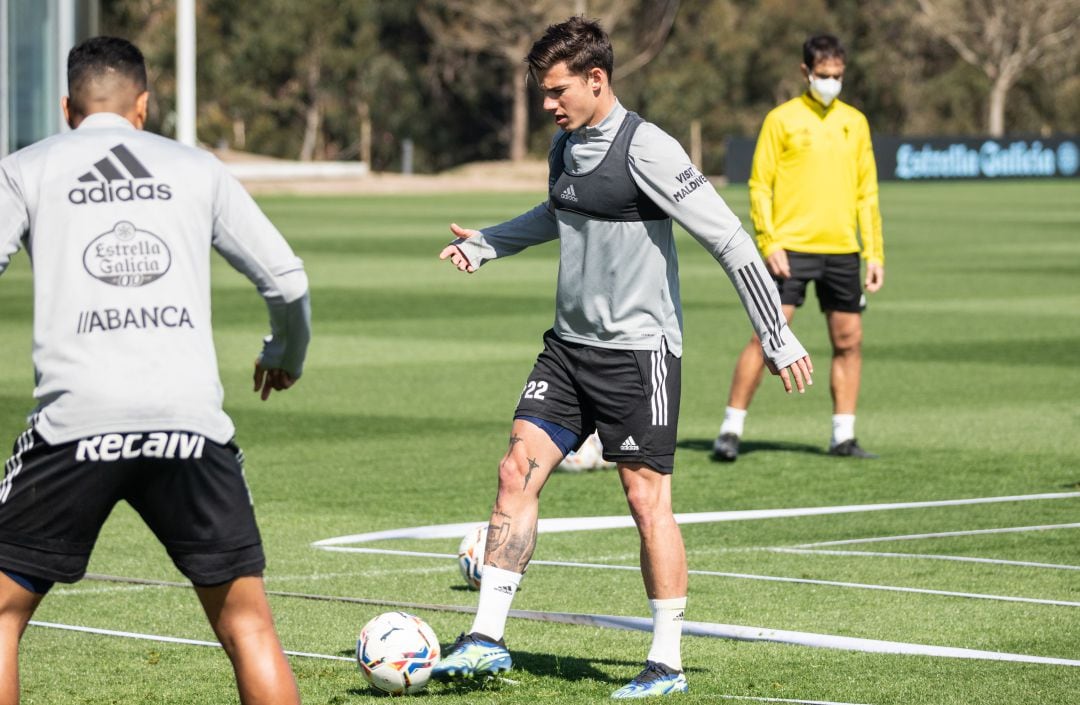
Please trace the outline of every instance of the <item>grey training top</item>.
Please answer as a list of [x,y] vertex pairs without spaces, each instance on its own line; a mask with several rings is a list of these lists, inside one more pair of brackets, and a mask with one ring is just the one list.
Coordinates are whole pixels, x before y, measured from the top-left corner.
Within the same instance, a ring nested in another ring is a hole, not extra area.
[[137,129],[121,115],[95,112],[75,130],[43,140],[0,160],[0,273],[6,269],[12,255],[23,245],[32,259],[34,286],[33,357],[38,407],[31,423],[48,443],[57,444],[107,432],[192,431],[222,444],[234,435],[233,423],[224,412],[211,326],[210,255],[211,246],[254,283],[270,309],[271,336],[265,338],[260,363],[300,375],[309,337],[307,279],[301,261],[243,188],[214,156]]
[[[554,332],[563,340],[605,348],[659,350],[662,337],[675,355],[682,355],[682,318],[672,218],[677,221],[721,264],[734,285],[769,360],[782,369],[807,354],[781,314],[778,294],[751,238],[705,176],[698,171],[678,142],[652,123],[638,125],[628,148],[629,174],[643,195],[669,216],[663,219],[628,221],[603,220],[553,207],[550,200],[505,223],[482,229],[482,236],[454,241],[474,267],[556,238],[560,239],[560,262]],[[574,130],[563,153],[565,171],[582,175],[600,165],[628,112],[619,103],[599,124]]]

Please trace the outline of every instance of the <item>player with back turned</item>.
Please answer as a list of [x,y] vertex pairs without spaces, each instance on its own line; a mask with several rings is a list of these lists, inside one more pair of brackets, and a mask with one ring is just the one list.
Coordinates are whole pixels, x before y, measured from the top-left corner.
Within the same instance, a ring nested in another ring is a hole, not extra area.
[[788,390],[810,384],[811,362],[781,315],[779,302],[757,250],[738,220],[673,138],[620,105],[610,85],[614,59],[609,38],[596,22],[577,17],[548,28],[526,57],[530,73],[544,95],[543,105],[558,126],[549,157],[549,199],[521,216],[481,231],[450,226],[457,239],[440,253],[461,271],[473,272],[489,261],[514,254],[530,246],[559,239],[560,253],[555,326],[544,335],[544,347],[527,381],[515,413],[507,451],[500,464],[497,496],[489,526],[478,610],[470,632],[461,636],[434,670],[433,677],[444,680],[488,675],[511,668],[503,636],[511,601],[536,545],[539,494],[554,467],[596,428],[607,460],[615,462],[640,537],[641,569],[654,620],[652,644],[643,671],[612,697],[623,698],[683,692],[688,686],[682,670],[680,640],[687,593],[687,564],[682,538],[672,512],[671,493],[679,402],[682,331],[677,262],[671,221],[676,220],[717,259],[734,284],[770,363]]
[[71,131],[42,141],[0,160],[0,273],[20,246],[32,257],[34,286],[33,356],[37,405],[28,428],[18,439],[0,485],[0,705],[18,703],[18,642],[32,615],[53,583],[81,580],[99,531],[116,502],[126,500],[141,516],[194,587],[213,629],[232,662],[242,703],[290,705],[300,702],[295,680],[278,639],[263,586],[265,560],[232,423],[224,411],[211,328],[210,249],[215,249],[253,282],[269,307],[271,332],[255,365],[254,386],[265,401],[273,390],[286,390],[300,377],[310,335],[308,285],[302,263],[240,185],[212,155],[142,131],[148,97],[145,63],[139,49],[123,39],[95,37],[73,48],[68,57],[69,93],[62,106]]

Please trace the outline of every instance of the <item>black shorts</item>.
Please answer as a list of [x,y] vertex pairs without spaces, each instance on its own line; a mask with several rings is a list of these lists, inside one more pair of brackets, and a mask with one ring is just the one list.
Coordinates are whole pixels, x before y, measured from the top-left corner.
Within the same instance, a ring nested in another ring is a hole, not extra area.
[[532,416],[558,424],[580,434],[578,444],[594,430],[598,431],[604,450],[603,459],[616,462],[641,463],[667,475],[673,471],[681,386],[681,359],[670,353],[664,344],[659,351],[611,349],[565,342],[550,330],[544,334],[544,347],[522,393],[515,416]]
[[787,251],[791,277],[783,279],[774,276],[782,304],[799,307],[805,302],[807,284],[813,281],[821,310],[858,313],[865,309],[865,298],[862,291],[860,269],[860,257],[858,253],[844,254],[814,254]]
[[263,571],[265,560],[248,488],[243,474],[242,453],[235,444],[218,445],[198,434],[177,432],[111,433],[53,446],[31,429],[18,438],[0,486],[0,568],[60,582],[74,582],[82,578],[102,525],[118,501],[126,500],[140,515],[166,549],[178,569],[196,585],[209,586]]

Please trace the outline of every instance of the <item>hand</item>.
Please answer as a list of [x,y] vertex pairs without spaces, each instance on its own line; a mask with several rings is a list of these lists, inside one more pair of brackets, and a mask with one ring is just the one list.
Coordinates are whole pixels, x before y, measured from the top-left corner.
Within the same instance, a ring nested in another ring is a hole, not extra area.
[[[450,259],[451,263],[463,272],[472,273],[476,271],[476,268],[470,264],[468,259],[458,246],[451,244],[444,248],[439,256],[440,260]],[[479,236],[481,234],[478,230],[465,229],[454,223],[449,227],[451,231],[457,238],[466,239]]]
[[767,257],[765,262],[769,271],[773,276],[785,279],[792,277],[787,252],[788,251],[781,249],[774,252]]
[[805,392],[805,387],[813,385],[812,378],[813,367],[811,359],[808,355],[797,360],[786,368],[778,370],[774,364],[766,358],[765,363],[771,374],[780,376],[786,392],[790,394],[793,390],[792,377],[800,394]]
[[254,392],[261,392],[261,400],[266,401],[269,397],[272,390],[282,391],[288,389],[295,383],[295,379],[286,371],[280,368],[264,368],[257,360],[254,370]]
[[881,289],[884,282],[884,267],[880,264],[867,262],[866,269],[865,288],[868,292],[873,293]]

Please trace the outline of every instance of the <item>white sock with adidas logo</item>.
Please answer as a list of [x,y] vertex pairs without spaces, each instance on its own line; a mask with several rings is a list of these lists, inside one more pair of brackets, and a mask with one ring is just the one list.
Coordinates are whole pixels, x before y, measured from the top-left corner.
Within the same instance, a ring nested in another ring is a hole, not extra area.
[[485,565],[482,572],[478,607],[471,630],[497,640],[503,638],[506,622],[513,598],[519,586],[522,574],[500,569],[490,565]]
[[682,671],[681,654],[681,638],[687,597],[663,599],[650,599],[649,603],[653,614],[653,623],[652,644],[647,659],[667,666],[678,671]]

